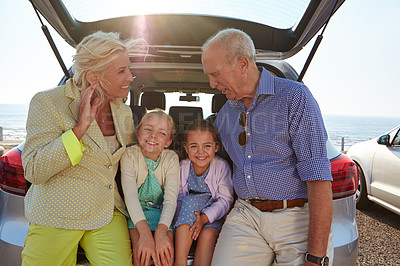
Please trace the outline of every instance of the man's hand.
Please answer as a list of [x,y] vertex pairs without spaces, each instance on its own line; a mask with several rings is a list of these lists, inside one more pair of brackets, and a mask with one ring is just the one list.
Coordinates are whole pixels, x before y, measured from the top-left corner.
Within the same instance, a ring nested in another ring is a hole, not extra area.
[[[333,208],[332,197],[332,190],[330,181],[307,181],[308,191],[309,213],[309,225],[308,248],[309,253],[319,257],[322,257],[326,255],[329,236],[331,228]],[[308,261],[305,265],[309,265]]]

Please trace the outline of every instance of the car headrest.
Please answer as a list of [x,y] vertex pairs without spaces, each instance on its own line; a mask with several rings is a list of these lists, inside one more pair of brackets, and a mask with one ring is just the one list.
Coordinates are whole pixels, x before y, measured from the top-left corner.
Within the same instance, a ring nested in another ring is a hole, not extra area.
[[147,111],[146,107],[142,106],[141,106],[133,105],[135,106],[131,106],[132,113],[135,126],[137,126],[141,120],[143,116],[147,113]]
[[203,111],[201,107],[196,107],[176,106],[171,106],[169,110],[169,113],[173,119],[176,125],[178,134],[183,134],[184,130],[188,124],[197,119],[203,119]]
[[141,98],[141,104],[139,105],[146,107],[148,111],[149,110],[150,110],[158,108],[164,110],[165,110],[165,102],[166,104],[165,94],[162,92],[157,92],[145,91],[147,92],[143,92]]
[[223,106],[227,100],[226,96],[223,94],[215,94],[212,98],[212,113],[218,113]]

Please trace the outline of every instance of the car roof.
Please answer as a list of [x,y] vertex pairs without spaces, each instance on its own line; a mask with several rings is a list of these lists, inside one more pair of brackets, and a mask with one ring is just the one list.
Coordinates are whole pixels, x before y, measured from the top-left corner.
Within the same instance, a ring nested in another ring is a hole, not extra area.
[[[286,1],[266,1],[260,5],[259,1],[250,2],[246,0],[240,1],[230,1],[227,10],[236,8],[239,12],[243,5],[254,6],[253,11],[257,9],[258,15],[251,20],[251,16],[239,16],[240,12],[234,13],[213,11],[206,13],[214,8],[209,8],[197,13],[188,14],[189,11],[182,9],[182,13],[179,12],[179,6],[173,6],[173,0],[168,1],[174,9],[178,8],[174,13],[152,13],[128,15],[130,13],[120,13],[125,16],[101,19],[99,16],[91,20],[83,21],[84,16],[78,15],[77,10],[83,6],[87,9],[93,7],[95,15],[97,5],[92,1],[86,0],[85,4],[75,5],[83,1],[67,0],[30,0],[40,13],[67,42],[74,47],[86,36],[98,30],[109,32],[119,32],[123,38],[131,38],[144,37],[150,46],[165,50],[173,50],[177,52],[183,50],[200,51],[200,48],[205,41],[220,30],[227,28],[238,28],[249,34],[254,41],[257,52],[257,59],[285,59],[292,56],[301,50],[323,26],[334,12],[342,5],[345,0],[308,0]],[[264,13],[271,16],[275,13],[280,15],[274,20],[261,19]],[[124,7],[122,3],[113,3],[125,0],[108,1],[115,5]],[[284,16],[279,14],[294,12],[296,11],[294,16]],[[287,23],[277,23],[278,19],[290,21]],[[209,1],[209,5],[213,5],[213,1]],[[141,1],[134,4],[141,5]],[[242,5],[235,6],[235,2]],[[277,4],[278,8],[274,9]]]

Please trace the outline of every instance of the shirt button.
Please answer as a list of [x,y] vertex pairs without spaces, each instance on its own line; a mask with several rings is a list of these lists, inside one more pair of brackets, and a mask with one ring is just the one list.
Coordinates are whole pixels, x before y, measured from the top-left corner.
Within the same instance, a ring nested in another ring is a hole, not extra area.
[[113,167],[110,165],[106,165],[107,168],[110,169]]
[[246,177],[249,179],[252,177],[249,175]]
[[250,134],[251,133],[247,132],[247,135],[250,136]]
[[113,189],[113,185],[110,184],[108,187],[108,189]]
[[251,155],[248,155],[249,160],[251,157]]

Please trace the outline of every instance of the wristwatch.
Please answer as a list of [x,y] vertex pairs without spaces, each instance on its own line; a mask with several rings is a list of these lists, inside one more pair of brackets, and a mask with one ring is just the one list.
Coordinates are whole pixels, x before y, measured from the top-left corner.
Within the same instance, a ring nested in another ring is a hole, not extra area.
[[327,256],[319,257],[312,255],[307,252],[305,256],[305,261],[308,261],[318,265],[325,266],[329,266],[329,258]]

